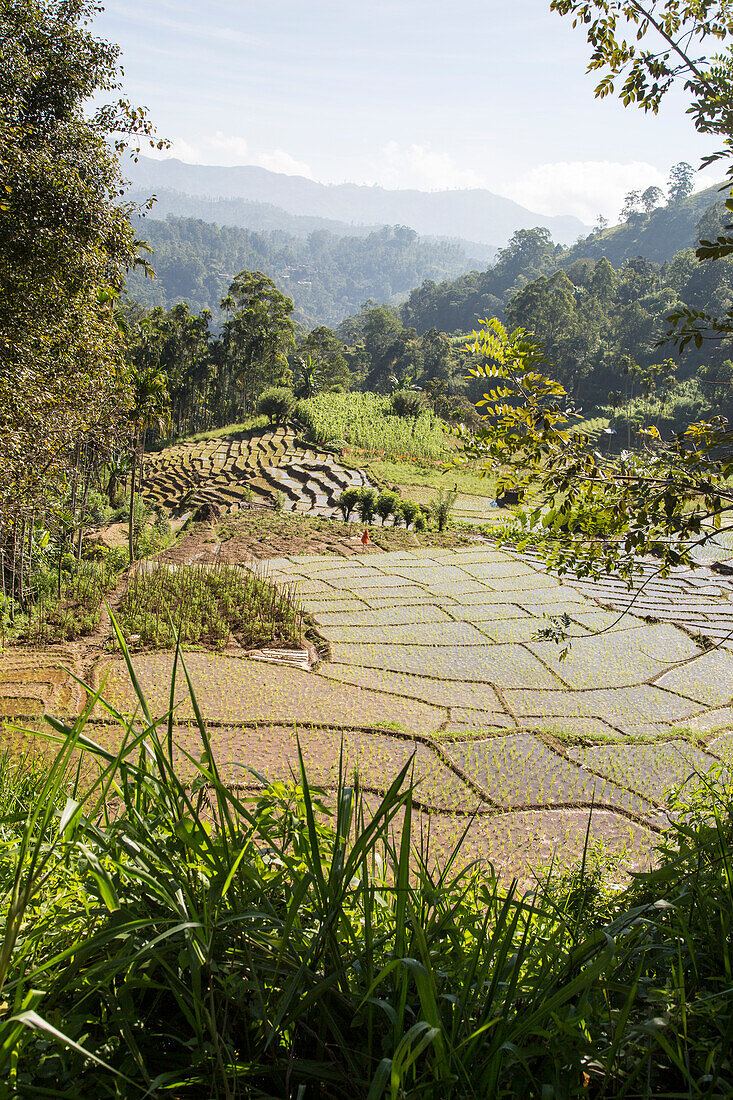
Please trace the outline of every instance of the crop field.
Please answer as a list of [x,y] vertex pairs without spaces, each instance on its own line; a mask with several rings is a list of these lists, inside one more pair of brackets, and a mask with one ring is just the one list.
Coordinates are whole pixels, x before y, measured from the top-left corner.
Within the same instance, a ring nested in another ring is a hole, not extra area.
[[[666,819],[667,792],[693,775],[711,773],[732,757],[726,728],[733,730],[733,652],[728,644],[711,651],[699,642],[701,616],[709,635],[724,621],[733,585],[711,574],[688,585],[682,575],[647,598],[676,603],[675,621],[654,621],[605,609],[609,586],[560,582],[541,570],[532,556],[512,554],[480,541],[457,547],[424,546],[355,554],[282,554],[257,565],[250,550],[261,534],[237,535],[239,520],[231,516],[216,529],[232,528],[207,565],[181,567],[186,555],[203,563],[201,534],[162,555],[164,564],[135,571],[120,598],[118,612],[126,634],[163,622],[158,606],[177,598],[193,617],[198,604],[226,624],[223,607],[266,578],[267,605],[252,618],[262,624],[275,607],[272,584],[283,594],[284,630],[290,608],[302,610],[319,636],[319,662],[312,668],[249,660],[247,640],[209,634],[191,635],[183,659],[226,780],[248,789],[297,774],[299,747],[311,779],[329,798],[342,768],[368,791],[383,792],[401,766],[411,760],[417,804],[437,850],[467,831],[464,858],[489,857],[507,875],[523,873],[557,849],[569,864],[583,847],[590,814],[590,836],[607,844],[628,867],[642,865]],[[97,644],[12,651],[0,661],[0,717],[38,723],[43,712],[76,715],[83,697],[69,671],[84,672],[90,690],[101,688],[112,707],[129,716],[140,708],[122,658]],[[132,661],[153,715],[164,715],[170,706],[171,637],[140,637]],[[194,709],[184,676],[179,675],[174,698],[177,759],[183,774],[201,751]],[[573,637],[569,657],[562,662],[553,643],[537,641],[537,630],[558,612],[569,615]],[[96,741],[115,749],[118,727],[100,705],[91,718]]]
[[182,643],[204,643],[221,650],[232,639],[245,648],[252,648],[265,642],[288,646],[296,645],[301,639],[301,615],[286,591],[281,591],[251,570],[245,571],[218,562],[213,565],[191,565],[176,567],[158,563],[149,568],[137,568],[130,571],[117,608],[118,622],[126,636],[138,635],[142,644],[157,648],[171,648],[178,637]]
[[364,472],[343,466],[330,454],[298,441],[292,429],[263,427],[225,437],[208,438],[181,443],[146,457],[142,487],[143,496],[152,504],[174,511],[192,510],[203,504],[214,504],[221,513],[232,513],[250,505],[277,505],[280,509],[327,516],[338,515],[336,502],[344,489],[368,484]]
[[424,412],[414,420],[394,415],[390,413],[390,398],[366,392],[356,392],[345,394],[320,394],[299,403],[298,416],[305,426],[309,436],[316,443],[355,450],[369,456],[378,456],[394,461],[409,459],[431,460],[437,462],[447,460],[452,452],[443,422],[432,413]]
[[74,653],[61,647],[45,650],[20,649],[7,652],[0,660],[0,720],[39,715],[45,712],[58,713],[67,713],[79,704],[81,695],[68,671],[75,663]]
[[[603,588],[596,597],[541,573],[534,561],[477,542],[468,547],[411,549],[346,557],[308,554],[270,558],[267,579],[291,593],[321,634],[321,661],[312,669],[249,660],[245,649],[188,648],[183,659],[226,780],[248,789],[297,774],[299,746],[311,781],[329,794],[343,769],[369,791],[384,791],[399,768],[411,759],[418,806],[438,850],[467,830],[465,853],[491,858],[504,874],[515,874],[558,849],[568,863],[581,851],[590,814],[590,834],[623,855],[624,866],[642,866],[655,834],[665,825],[667,792],[693,775],[711,773],[731,756],[724,730],[733,727],[733,653],[729,647],[707,652],[683,624],[649,623],[631,613],[621,620],[602,608]],[[57,653],[3,661],[2,684],[14,683],[2,697],[5,717],[37,718],[42,711],[77,714],[82,700],[62,667],[72,667],[78,653],[59,649]],[[99,650],[86,677],[91,691],[104,685],[104,696],[124,715],[139,708],[121,655]],[[137,678],[154,715],[168,711],[172,651],[145,647],[132,656]],[[186,679],[179,674],[174,698],[177,759],[184,774],[201,749]],[[537,629],[559,610],[570,615],[574,637],[568,659],[561,663],[550,644],[536,642]],[[118,732],[108,713],[98,706],[92,718],[95,740],[114,749]],[[228,568],[249,575],[236,561],[236,544]],[[713,607],[709,584],[703,598]],[[716,578],[721,594],[728,582]]]

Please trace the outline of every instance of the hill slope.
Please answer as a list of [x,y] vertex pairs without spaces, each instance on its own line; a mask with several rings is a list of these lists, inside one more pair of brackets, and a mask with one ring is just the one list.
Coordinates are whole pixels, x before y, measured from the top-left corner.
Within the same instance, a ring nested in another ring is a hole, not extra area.
[[659,264],[672,260],[677,253],[695,246],[701,236],[713,239],[732,218],[721,202],[722,195],[716,186],[690,196],[671,207],[662,207],[649,214],[634,214],[627,222],[583,238],[570,248],[553,247],[536,232],[518,233],[495,265],[484,271],[471,271],[437,285],[431,279],[413,290],[400,309],[403,322],[412,325],[421,333],[434,326],[446,332],[471,332],[480,317],[493,316],[502,317],[506,303],[527,284],[541,275],[549,275],[561,268],[568,269],[577,261],[588,259],[596,261],[604,257],[617,269],[640,256]]
[[276,231],[256,232],[231,226],[219,226],[191,218],[170,218],[166,221],[144,218],[136,226],[136,232],[154,251],[148,258],[158,278],[151,280],[135,269],[127,277],[128,296],[147,307],[172,305],[185,300],[195,312],[208,307],[218,320],[218,307],[234,276],[242,270],[262,270],[295,302],[297,319],[311,327],[318,324],[336,325],[370,299],[396,303],[426,279],[446,280],[477,265],[457,243],[422,239],[410,229],[385,227],[363,237],[335,235],[324,230],[313,231],[307,239]]
[[[700,221],[710,210],[720,206],[725,197],[716,185],[691,195],[672,206],[661,207],[648,214],[632,214],[628,221],[593,234],[578,242],[568,250],[563,260],[563,266],[585,257],[599,259],[605,256],[615,268],[631,259],[641,256],[659,264],[669,260],[680,250],[695,245],[699,238],[697,228]],[[714,232],[705,225],[701,229],[703,235]],[[730,221],[730,214],[725,214],[723,220]]]

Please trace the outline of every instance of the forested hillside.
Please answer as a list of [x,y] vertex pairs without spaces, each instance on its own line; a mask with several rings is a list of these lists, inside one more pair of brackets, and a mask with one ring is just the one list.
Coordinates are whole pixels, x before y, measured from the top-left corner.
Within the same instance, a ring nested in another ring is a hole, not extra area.
[[[315,231],[325,230],[337,237],[365,237],[382,229],[382,223],[364,224],[343,221],[319,215],[293,214],[269,202],[248,200],[237,198],[213,198],[189,195],[170,189],[160,189],[155,192],[153,212],[156,221],[166,221],[170,218],[196,219],[222,226],[235,226],[254,231],[279,231],[294,237],[305,238]],[[496,247],[477,240],[469,240],[453,235],[444,235],[436,237],[427,236],[422,239],[432,242],[436,239],[454,244],[483,266],[493,261],[497,251]],[[143,206],[151,196],[147,190],[130,192],[130,200]]]
[[152,251],[147,257],[157,276],[148,279],[140,268],[131,270],[127,282],[128,297],[146,307],[170,307],[185,300],[194,311],[211,309],[215,322],[220,320],[219,306],[234,276],[244,270],[262,270],[294,301],[297,320],[305,325],[336,324],[370,299],[395,303],[425,279],[446,279],[470,269],[475,263],[456,242],[421,239],[413,230],[403,226],[381,228],[364,236],[337,236],[325,230],[313,230],[306,239],[279,231],[258,232],[230,226],[218,226],[201,220],[170,217],[165,221],[140,219],[136,227],[137,236],[145,240]]
[[596,259],[605,256],[615,267],[629,259],[641,256],[659,263],[669,260],[676,252],[698,241],[702,237],[716,236],[721,225],[729,221],[730,215],[725,209],[723,198],[717,186],[687,196],[675,203],[664,205],[651,210],[633,209],[619,225],[597,229],[567,250],[564,265],[587,255]]
[[433,326],[450,333],[472,331],[479,317],[503,316],[503,310],[511,298],[539,275],[550,275],[560,268],[570,271],[579,263],[606,258],[615,269],[639,257],[663,265],[681,251],[696,244],[701,238],[715,239],[730,218],[717,188],[710,188],[647,212],[632,209],[618,226],[600,227],[568,249],[555,244],[546,228],[537,228],[517,231],[504,249],[499,250],[496,263],[486,270],[470,272],[437,285],[430,279],[414,289],[401,309],[402,319],[422,333]]

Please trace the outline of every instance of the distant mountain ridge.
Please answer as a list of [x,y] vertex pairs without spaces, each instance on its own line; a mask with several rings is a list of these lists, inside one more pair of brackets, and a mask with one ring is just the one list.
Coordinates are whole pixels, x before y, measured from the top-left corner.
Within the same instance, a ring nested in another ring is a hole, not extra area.
[[[494,247],[503,246],[517,229],[541,226],[549,229],[555,240],[568,245],[590,230],[575,216],[551,217],[534,213],[514,201],[481,189],[424,192],[416,190],[388,190],[381,187],[352,184],[325,185],[303,177],[285,175],[254,166],[224,167],[187,164],[174,158],[158,160],[141,156],[137,161],[126,165],[124,171],[135,195],[174,192],[196,199],[212,200],[212,208],[221,200],[240,200],[277,207],[291,215],[323,218],[356,226],[407,225],[421,235],[463,239]],[[198,211],[177,209],[174,213],[202,217]]]
[[[357,225],[318,216],[291,214],[274,204],[240,199],[208,199],[168,189],[155,191],[156,201],[148,217],[162,222],[170,218],[191,218],[220,226],[236,227],[257,232],[281,232],[300,239],[308,238],[311,233],[324,231],[338,237],[365,237],[382,229],[383,225]],[[497,248],[478,241],[470,241],[455,237],[426,235],[424,239],[456,245],[473,261],[473,266],[482,266],[494,262]],[[130,190],[129,196],[132,200],[142,204],[151,193],[143,187]]]

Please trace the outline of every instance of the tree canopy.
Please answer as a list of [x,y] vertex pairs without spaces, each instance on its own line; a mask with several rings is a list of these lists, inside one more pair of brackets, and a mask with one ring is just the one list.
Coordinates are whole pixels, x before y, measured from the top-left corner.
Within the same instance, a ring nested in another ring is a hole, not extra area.
[[[119,201],[121,186],[118,154],[129,140],[152,134],[145,115],[123,99],[88,111],[90,97],[102,98],[118,90],[118,48],[94,37],[87,28],[97,6],[90,0],[2,0],[0,27],[0,519],[0,540],[6,540],[9,530],[24,532],[36,511],[71,488],[73,501],[80,455],[105,446],[125,422],[131,399],[125,371],[123,337],[113,307],[136,250],[127,207]],[[17,537],[9,554],[14,568]]]
[[[561,382],[554,378],[543,347],[521,326],[508,333],[497,321],[486,321],[476,337],[473,348],[480,361],[474,373],[490,382],[481,403],[486,422],[474,445],[511,483],[539,488],[535,506],[523,516],[528,538],[539,539],[551,564],[559,570],[580,573],[616,572],[629,578],[637,571],[639,555],[653,555],[663,575],[678,564],[695,565],[701,548],[733,527],[733,464],[732,433],[726,417],[716,414],[687,424],[666,439],[652,422],[639,428],[641,447],[615,456],[600,451],[589,434],[577,425],[581,415]],[[708,58],[695,53],[708,38],[721,41],[733,33],[733,6],[725,0],[700,4],[671,0],[645,5],[632,0],[552,0],[551,7],[584,27],[593,51],[589,69],[603,73],[595,94],[605,96],[617,89],[623,101],[655,112],[674,81],[681,78],[692,97],[691,112],[699,130],[720,135],[728,152],[733,151],[733,79],[730,51]],[[688,328],[674,333],[678,347],[703,346],[699,312],[682,307],[672,314],[673,323],[687,319]],[[664,379],[671,379],[677,366],[669,360],[630,370],[647,393]],[[647,261],[635,263],[625,308],[633,313],[654,276]],[[672,197],[689,186],[688,166],[681,164],[672,185]],[[727,247],[720,247],[706,269],[721,272]],[[731,325],[719,323],[713,335],[730,338]],[[715,373],[726,374],[723,362]],[[677,274],[686,266],[682,257]]]

